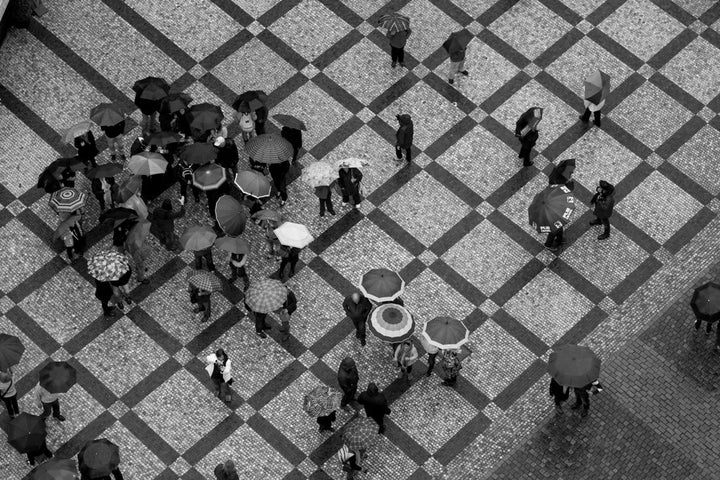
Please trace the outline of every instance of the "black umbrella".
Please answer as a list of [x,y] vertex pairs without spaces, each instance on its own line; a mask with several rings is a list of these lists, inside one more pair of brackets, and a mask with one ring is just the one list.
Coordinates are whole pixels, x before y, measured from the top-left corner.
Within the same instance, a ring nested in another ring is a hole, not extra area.
[[216,159],[218,152],[217,148],[210,144],[204,143],[194,143],[184,147],[180,155],[180,160],[189,165],[192,164],[203,165]]
[[39,416],[29,414],[24,412],[9,422],[8,441],[19,453],[26,453],[40,450],[46,438],[46,433],[45,420]]
[[118,466],[120,462],[119,451],[119,447],[113,443],[106,439],[99,439],[88,442],[80,451],[78,457],[80,468],[89,478],[96,478],[104,476],[109,476]]
[[52,393],[66,393],[76,382],[76,369],[64,361],[62,362],[51,362],[41,369],[39,373],[39,382],[41,387]]
[[443,44],[443,48],[449,53],[460,50],[465,50],[467,46],[473,38],[473,36],[468,30],[464,29],[457,32],[451,33],[447,40]]
[[138,216],[137,212],[133,209],[121,207],[116,207],[108,210],[101,214],[99,220],[101,223],[110,220],[114,220],[116,226],[123,222],[127,220],[137,220]]
[[193,100],[192,97],[184,93],[169,93],[167,97],[162,100],[160,112],[170,114],[180,111],[182,109],[186,109]]
[[103,178],[108,178],[118,174],[123,171],[123,166],[118,163],[109,163],[100,165],[89,170],[85,175],[88,179]]
[[697,320],[709,322],[714,322],[720,320],[720,285],[715,283],[709,282],[696,289],[691,300],[691,306],[695,314]]
[[576,160],[571,158],[572,159],[567,159],[560,162],[554,167],[549,177],[549,185],[564,185],[573,191],[574,187],[574,183],[571,178],[576,166]]
[[241,105],[248,111],[250,111],[250,105],[251,101],[256,100],[260,102],[265,107],[268,98],[266,93],[262,91],[258,90],[256,91],[247,91],[239,95],[232,104],[233,109],[240,110]]

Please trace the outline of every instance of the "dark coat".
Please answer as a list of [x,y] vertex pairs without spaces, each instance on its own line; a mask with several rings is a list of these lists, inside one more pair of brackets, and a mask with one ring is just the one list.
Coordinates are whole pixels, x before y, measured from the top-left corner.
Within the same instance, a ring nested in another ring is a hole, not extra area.
[[74,145],[78,152],[78,157],[83,161],[88,161],[95,158],[95,157],[99,152],[97,148],[95,140],[92,132],[87,132],[85,136],[77,137],[74,140]]
[[239,160],[239,154],[237,146],[232,139],[226,139],[224,147],[219,148],[216,163],[224,167],[224,168],[235,169]]
[[400,124],[400,126],[396,133],[396,145],[398,148],[407,149],[412,147],[414,131],[413,130],[413,124],[410,115],[405,114],[401,115],[397,115],[396,117]]
[[352,358],[346,357],[341,363],[337,374],[339,387],[344,391],[353,391],[357,389],[357,385],[359,381],[359,374],[355,363]]
[[362,296],[357,304],[352,300],[352,294],[344,299],[343,308],[347,316],[352,319],[366,319],[368,315],[372,309],[372,305],[366,297]]
[[520,137],[520,141],[523,148],[528,149],[532,149],[535,145],[539,137],[538,130],[532,130],[523,137]]
[[125,120],[124,120],[114,125],[108,126],[100,126],[101,129],[105,134],[108,138],[114,138],[125,133]]
[[240,480],[236,471],[230,474],[226,473],[223,464],[220,464],[215,467],[214,472],[216,480]]
[[108,301],[113,297],[113,292],[111,284],[107,282],[95,280],[96,289],[95,292],[95,297],[99,300],[104,301]]
[[325,199],[329,197],[331,194],[331,190],[329,186],[317,186],[319,187],[315,187],[314,192],[317,197],[321,199]]
[[173,212],[172,209],[167,209],[162,206],[153,211],[150,216],[150,219],[152,223],[151,228],[165,234],[170,234],[174,232],[174,220],[185,215],[185,210],[184,205],[178,212]]
[[288,160],[280,163],[274,164],[270,164],[268,168],[271,176],[276,183],[280,183],[284,178],[287,174],[290,168],[290,164]]
[[[93,178],[91,181],[91,190],[94,195],[99,196],[103,195],[102,184],[100,178]],[[115,181],[114,177],[108,177],[104,179],[111,187],[110,189],[113,200],[116,197],[119,191],[119,185]]]
[[408,30],[399,31],[391,35],[387,35],[390,41],[390,45],[395,48],[404,48],[406,44],[407,40],[412,32],[409,28]]
[[282,307],[287,310],[288,314],[291,315],[297,310],[297,298],[295,294],[290,290],[288,290],[287,298]]
[[340,169],[339,172],[339,178],[338,183],[343,194],[350,196],[359,193],[359,186],[363,176],[361,171],[356,168],[348,168],[348,170]]
[[570,388],[566,392],[564,387],[555,381],[552,377],[549,388],[549,394],[554,397],[558,401],[564,401],[569,398]]
[[385,396],[382,392],[378,392],[377,394],[373,395],[366,391],[360,394],[357,400],[360,404],[364,406],[365,412],[368,417],[381,417],[386,414],[390,414],[391,410],[388,406],[388,402]]
[[600,186],[603,190],[602,194],[597,192],[592,198],[590,203],[594,205],[594,213],[597,218],[602,219],[606,219],[611,217],[615,203],[614,194],[614,186],[604,181],[600,181]]
[[291,143],[294,148],[298,149],[302,148],[302,134],[301,130],[295,129],[285,126],[283,126],[281,130],[281,136],[289,142]]

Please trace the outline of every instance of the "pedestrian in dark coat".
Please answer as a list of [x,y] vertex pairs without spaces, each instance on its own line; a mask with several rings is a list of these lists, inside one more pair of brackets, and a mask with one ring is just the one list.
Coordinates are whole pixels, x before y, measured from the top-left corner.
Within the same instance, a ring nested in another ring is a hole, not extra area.
[[414,129],[412,120],[410,115],[406,114],[399,115],[395,115],[400,125],[396,133],[396,142],[395,151],[397,160],[402,162],[403,156],[403,150],[405,153],[406,166],[410,164],[411,160],[411,150],[413,141]]
[[35,466],[37,457],[45,456],[48,460],[53,457],[53,453],[49,449],[45,439],[43,439],[42,444],[36,449],[32,451],[27,451],[27,463],[31,466]]
[[191,284],[190,283],[188,288],[191,304],[198,304],[193,310],[194,315],[202,313],[201,323],[204,323],[210,320],[211,316],[211,292],[199,288]]
[[405,68],[404,57],[404,48],[408,38],[412,32],[409,28],[407,30],[403,30],[390,34],[390,30],[388,30],[387,36],[389,40],[391,48],[391,67],[395,68],[398,62],[401,67]]
[[[299,254],[302,249],[294,247],[280,246],[281,258],[281,262],[279,268],[275,275],[281,280],[284,281],[294,276],[296,265],[299,260]],[[289,273],[287,279],[284,276],[285,267],[289,264]]]
[[574,191],[574,181],[572,177],[576,167],[576,159],[568,159],[560,162],[554,167],[549,176],[548,181],[549,185],[563,185],[571,191]]
[[82,225],[82,217],[79,215],[76,221],[62,236],[62,238],[69,261],[74,261],[83,256],[86,245],[86,238],[84,229]]
[[391,410],[388,406],[388,401],[384,394],[380,391],[375,383],[369,383],[366,391],[360,394],[357,401],[364,406],[365,412],[367,417],[371,418],[379,425],[379,429],[378,433],[382,434],[385,430],[384,421],[384,416],[391,413]]
[[108,282],[96,280],[95,281],[96,288],[95,293],[96,298],[101,302],[103,313],[105,317],[113,317],[116,312],[113,306],[112,307],[109,303],[113,296],[113,290],[111,284]]
[[287,189],[287,182],[286,178],[290,168],[290,162],[285,161],[283,162],[269,165],[269,171],[273,181],[276,191],[276,197],[281,199],[280,206],[284,206],[288,198]]
[[257,135],[265,134],[265,127],[269,112],[267,106],[263,105],[255,110],[256,117],[255,124],[255,130]]
[[232,138],[225,138],[224,145],[219,148],[216,163],[229,170],[233,178],[237,171],[237,165],[239,161],[239,152],[236,144]]
[[267,336],[263,331],[271,329],[270,325],[266,323],[267,314],[253,311],[245,301],[244,306],[248,314],[248,317],[254,321],[256,333],[260,338],[267,338]]
[[517,135],[520,139],[521,147],[518,157],[523,160],[523,166],[526,167],[532,166],[534,162],[530,161],[530,156],[532,149],[535,145],[539,137],[538,131],[533,128],[524,135],[523,136]]
[[342,167],[339,171],[339,177],[338,184],[340,187],[342,194],[342,202],[345,206],[350,200],[352,196],[353,206],[356,209],[361,202],[360,192],[359,194],[360,185],[363,175],[359,169],[351,167]]
[[581,408],[582,406],[581,417],[585,417],[588,415],[590,403],[589,400],[589,392],[593,386],[592,383],[580,388],[573,388],[576,400],[574,404],[570,408],[574,410]]
[[550,396],[554,397],[555,408],[557,413],[562,413],[562,403],[569,398],[569,387],[565,387],[556,382],[554,378],[551,378],[549,389]]
[[354,360],[348,356],[343,359],[339,367],[337,375],[338,383],[343,393],[343,397],[341,401],[341,407],[347,409],[347,405],[352,401],[355,400],[359,379],[359,374]]
[[610,234],[610,224],[609,219],[612,215],[615,202],[614,197],[614,186],[601,179],[596,189],[596,193],[592,198],[590,203],[594,206],[594,212],[596,219],[590,222],[590,225],[603,225],[604,229],[603,233],[598,236],[598,240],[603,240],[609,238]]
[[119,468],[115,468],[115,469],[111,471],[111,475],[104,476],[98,477],[91,477],[89,472],[83,468],[81,463],[80,470],[81,475],[80,480],[124,480],[121,472]]
[[537,129],[537,125],[542,114],[542,109],[534,107],[524,112],[519,118],[516,123],[515,132],[515,136],[519,138],[521,144],[521,148],[518,157],[522,159],[525,167],[533,165],[533,163],[530,159],[531,150],[535,145],[539,135]]
[[288,287],[288,291],[286,299],[278,314],[281,324],[281,326],[279,330],[282,335],[281,337],[281,341],[286,342],[290,339],[290,320],[291,316],[297,309],[297,297]]
[[344,299],[343,308],[347,316],[350,318],[354,325],[356,330],[356,336],[360,341],[362,346],[366,346],[366,324],[367,318],[372,309],[372,305],[368,299],[359,292],[355,292]]
[[124,148],[123,143],[125,128],[125,120],[123,120],[114,125],[108,126],[100,126],[101,130],[105,133],[109,149],[111,154],[110,159],[114,162],[119,154],[121,160],[125,162]]
[[233,284],[239,277],[243,280],[243,292],[248,290],[250,282],[249,277],[246,271],[247,258],[248,254],[243,254],[231,253],[229,264],[231,272],[231,275],[228,281]]
[[74,145],[78,152],[78,157],[86,166],[97,167],[96,156],[99,152],[92,131],[87,131],[86,133],[74,139]]
[[5,405],[9,416],[11,420],[20,415],[20,412],[17,400],[17,392],[16,385],[12,368],[8,367],[5,371],[0,370],[0,397]]
[[332,215],[336,214],[333,207],[332,202],[332,190],[330,186],[317,186],[314,190],[315,195],[319,198],[320,209],[319,216],[324,217],[326,208],[328,212]]
[[115,200],[119,192],[119,187],[113,177],[107,177],[105,178],[93,178],[91,181],[91,190],[93,194],[97,199],[99,203],[101,212],[109,205],[112,209],[115,205]]
[[232,460],[228,460],[223,463],[219,464],[215,467],[214,472],[216,480],[240,480],[234,463]]
[[185,208],[183,204],[178,212],[173,212],[172,207],[172,203],[170,199],[165,199],[160,207],[154,210],[150,215],[151,225],[150,232],[156,236],[161,244],[168,250],[177,252],[183,248],[180,245],[179,240],[175,232],[174,220],[185,215]]
[[281,136],[287,140],[293,147],[293,156],[292,163],[296,162],[298,157],[299,151],[302,147],[302,134],[301,130],[284,126],[283,126],[281,130]]
[[448,83],[453,84],[456,73],[460,73],[465,76],[469,75],[468,71],[464,69],[464,65],[466,53],[466,43],[464,46],[464,42],[457,41],[457,39],[453,38],[458,33],[453,33],[448,40],[443,45],[448,53],[450,58],[450,61],[448,75]]
[[196,270],[201,270],[203,267],[203,260],[204,258],[208,271],[213,272],[215,271],[215,267],[212,254],[212,246],[211,246],[201,250],[194,251],[194,265]]

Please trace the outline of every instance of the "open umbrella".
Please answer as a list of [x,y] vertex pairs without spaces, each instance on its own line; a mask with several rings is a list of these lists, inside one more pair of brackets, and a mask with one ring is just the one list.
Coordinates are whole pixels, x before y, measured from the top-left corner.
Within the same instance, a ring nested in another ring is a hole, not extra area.
[[87,474],[88,478],[96,478],[110,475],[118,467],[120,462],[119,447],[113,443],[106,439],[97,439],[86,443],[80,451],[78,455],[80,470]]
[[237,173],[235,178],[234,183],[240,190],[243,194],[258,198],[270,197],[271,191],[271,185],[267,178],[260,173],[253,170],[245,170]]
[[192,97],[184,93],[174,93],[170,92],[167,97],[162,100],[161,107],[161,112],[165,112],[171,114],[187,108],[192,101],[193,101]]
[[116,281],[129,271],[130,267],[128,257],[120,252],[113,250],[101,251],[92,256],[87,266],[88,273],[94,278],[100,281]]
[[575,199],[570,190],[565,185],[554,185],[546,188],[536,195],[528,208],[528,212],[530,225],[540,233],[548,233],[552,231],[556,231],[560,228],[569,223],[570,219],[575,208]]
[[121,207],[116,207],[107,210],[100,215],[99,220],[101,223],[110,220],[115,220],[115,226],[118,226],[126,220],[138,220],[138,213],[134,210],[129,208]]
[[594,104],[597,105],[606,99],[610,88],[610,76],[599,70],[596,70],[585,79],[584,83],[585,95],[584,94],[585,99]]
[[228,235],[234,237],[242,234],[245,228],[249,212],[247,208],[230,195],[223,195],[217,201],[215,209],[215,216],[220,227]]
[[378,20],[378,24],[380,27],[388,29],[388,34],[393,35],[398,32],[410,29],[410,18],[396,12],[382,15]]
[[574,188],[574,182],[569,181],[576,167],[576,160],[572,158],[570,159],[562,160],[555,166],[553,168],[549,176],[549,185],[564,185],[571,190]]
[[215,246],[221,250],[236,254],[250,254],[250,246],[248,242],[244,239],[240,237],[226,236],[218,238],[215,242]]
[[468,341],[469,333],[468,329],[461,321],[448,317],[437,317],[425,323],[422,334],[429,344],[442,349],[457,349]]
[[75,459],[66,459],[55,457],[42,463],[33,469],[30,473],[29,480],[76,480],[78,475],[77,465]]
[[85,175],[88,179],[104,178],[108,178],[118,174],[123,171],[123,166],[118,163],[106,163],[93,168],[88,171]]
[[342,159],[335,162],[336,169],[340,170],[339,169],[344,167],[361,169],[370,164],[367,160],[359,158],[345,158],[347,159]]
[[272,117],[280,123],[280,125],[299,130],[307,131],[307,128],[303,121],[291,115],[285,114],[277,114]]
[[142,187],[142,176],[134,175],[124,182],[120,187],[117,195],[120,202],[125,202],[129,200],[132,196],[139,192]]
[[516,123],[516,129],[515,133],[521,137],[523,137],[533,129],[535,129],[541,120],[543,115],[543,109],[539,107],[531,107],[520,116]]
[[559,347],[550,354],[548,364],[548,372],[559,384],[564,386],[580,388],[591,383],[599,378],[601,361],[588,347],[568,344]]
[[202,271],[195,274],[188,279],[189,283],[197,288],[205,290],[209,292],[214,292],[222,290],[222,285],[219,278],[211,272]]
[[155,145],[164,147],[171,144],[179,142],[182,138],[178,133],[164,131],[152,134],[147,141],[147,145]]
[[343,435],[343,443],[351,450],[357,451],[367,449],[372,446],[378,437],[378,428],[376,423],[371,419],[367,417],[359,416],[347,424]]
[[76,382],[76,369],[66,362],[62,361],[54,361],[49,363],[40,370],[39,375],[39,382],[41,387],[51,393],[66,393]]
[[68,128],[64,133],[63,137],[63,141],[70,144],[73,144],[75,138],[80,136],[91,130],[92,124],[90,121],[82,121]]
[[240,110],[243,106],[249,113],[250,109],[250,103],[254,100],[260,101],[261,106],[265,106],[267,101],[267,95],[262,91],[247,91],[241,94],[233,101],[232,106],[234,110]]
[[342,394],[337,390],[325,385],[319,385],[305,395],[303,401],[303,409],[309,416],[314,417],[324,416],[328,415],[339,408],[341,404]]
[[90,110],[90,119],[100,126],[112,126],[119,123],[125,119],[123,112],[119,107],[111,103],[102,103]]
[[255,161],[259,163],[270,164],[282,163],[291,159],[293,154],[293,149],[292,144],[278,134],[269,133],[256,136],[250,139],[245,145],[245,149],[248,155]]
[[415,323],[409,311],[402,306],[392,303],[388,303],[379,306],[373,310],[370,316],[369,328],[377,337],[386,342],[395,343],[405,340],[411,337],[415,328]]
[[368,298],[377,302],[384,302],[391,301],[399,297],[404,291],[405,283],[398,273],[385,268],[372,269],[362,276],[359,287],[363,294]]
[[211,144],[203,143],[194,143],[183,147],[183,148],[180,154],[180,159],[185,163],[189,165],[192,164],[203,165],[217,159],[218,149]]
[[227,181],[226,170],[220,165],[212,163],[212,164],[203,165],[193,172],[193,185],[204,191],[213,190],[218,188]]
[[50,207],[57,212],[73,212],[85,206],[87,195],[73,188],[66,187],[53,193],[50,198],[49,203]]
[[40,450],[46,438],[46,434],[45,419],[39,416],[29,414],[24,412],[19,415],[10,421],[8,431],[8,441],[19,453],[25,453]]
[[129,160],[128,165],[129,170],[136,175],[145,175],[147,176],[160,174],[164,174],[166,171],[168,163],[160,153],[146,151],[132,156]]
[[60,239],[69,231],[71,227],[75,225],[83,216],[77,214],[76,215],[72,215],[66,219],[61,222],[55,230],[53,234],[53,239]]
[[18,337],[8,334],[0,333],[0,370],[6,370],[10,367],[19,363],[25,348]]
[[691,302],[691,308],[692,308],[697,320],[709,322],[714,322],[720,319],[720,285],[710,282],[697,288],[694,292]]
[[451,33],[446,41],[442,45],[445,50],[449,53],[458,50],[464,50],[473,38],[473,36],[468,30],[464,29],[457,32]]
[[180,240],[183,249],[191,251],[199,251],[211,247],[218,235],[210,228],[206,226],[197,225],[189,228],[181,237]]
[[165,79],[150,76],[136,81],[132,88],[138,94],[139,98],[153,101],[162,99],[167,97],[170,87]]
[[251,283],[248,289],[245,293],[245,302],[254,312],[265,313],[269,313],[282,307],[286,300],[288,293],[287,288],[281,281],[273,279],[263,279]]
[[282,215],[278,212],[274,210],[266,209],[262,209],[252,214],[251,218],[261,221],[268,221],[266,220],[277,222],[281,222],[283,219]]
[[317,161],[304,168],[300,178],[305,183],[313,188],[321,186],[329,186],[331,183],[339,178],[338,169],[333,165],[327,162]]
[[277,228],[273,230],[280,243],[286,246],[299,248],[303,248],[313,241],[314,237],[310,233],[306,226],[301,224],[289,222],[285,222]]
[[191,128],[201,133],[213,129],[219,128],[224,116],[220,107],[209,103],[203,103],[191,106],[190,108],[191,120],[190,124]]

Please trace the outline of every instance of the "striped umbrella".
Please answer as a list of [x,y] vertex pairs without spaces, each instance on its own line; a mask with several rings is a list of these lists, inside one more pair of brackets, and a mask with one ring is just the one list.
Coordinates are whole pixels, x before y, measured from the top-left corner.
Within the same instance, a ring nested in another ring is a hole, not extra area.
[[269,313],[282,307],[287,298],[288,290],[281,281],[273,279],[264,279],[256,282],[252,282],[245,294],[245,302],[254,312],[263,313]]
[[66,187],[54,192],[51,196],[49,202],[50,207],[54,209],[57,212],[72,212],[84,207],[87,199],[87,195],[73,188]]
[[250,254],[250,246],[248,242],[244,239],[239,237],[225,236],[218,238],[215,242],[215,246],[221,250],[236,254]]
[[217,157],[218,150],[213,145],[205,143],[192,143],[194,144],[186,145],[181,151],[180,156],[180,160],[189,165],[193,164],[202,165],[214,161]]
[[359,287],[363,294],[368,298],[377,302],[385,302],[394,300],[403,294],[405,286],[405,283],[398,273],[385,268],[369,270],[361,279]]
[[565,185],[553,185],[544,189],[536,195],[528,208],[528,213],[530,225],[540,233],[547,233],[555,231],[568,224],[575,209],[575,199],[570,190]]
[[580,388],[591,383],[599,378],[600,372],[601,361],[589,347],[568,344],[559,347],[550,354],[548,364],[548,372],[559,384],[564,386]]
[[237,173],[235,178],[234,183],[240,190],[243,194],[258,198],[270,197],[271,191],[271,185],[268,179],[260,173],[252,170],[245,170]]
[[226,171],[222,166],[212,163],[211,164],[203,165],[193,172],[193,185],[204,191],[213,190],[218,188],[227,181]]
[[277,134],[262,134],[252,138],[245,144],[245,149],[248,155],[256,162],[266,164],[275,164],[290,160],[293,155],[293,147],[288,141]]
[[112,126],[122,122],[125,118],[122,110],[114,104],[110,103],[102,103],[90,110],[90,119],[100,126]]
[[309,416],[314,417],[325,416],[330,414],[339,408],[341,404],[342,394],[338,391],[326,385],[319,385],[305,395],[303,401],[303,409]]
[[41,387],[51,393],[66,393],[76,382],[76,370],[69,363],[62,361],[60,362],[54,361],[49,363],[40,370],[39,375],[39,382]]
[[378,437],[378,426],[371,418],[360,416],[348,423],[343,434],[343,443],[351,450],[357,451],[366,449],[373,445]]
[[164,174],[166,171],[168,163],[160,153],[146,151],[132,156],[129,160],[128,164],[128,168],[134,175],[145,175],[147,176],[159,174]]
[[461,321],[448,317],[437,317],[425,323],[423,330],[422,335],[429,344],[442,349],[456,349],[468,342],[469,332],[465,325]]
[[87,132],[91,130],[92,124],[90,121],[82,121],[70,127],[64,132],[63,139],[66,143],[73,144],[75,138],[83,135]]
[[98,281],[114,281],[118,280],[129,271],[130,267],[128,257],[114,250],[102,251],[95,254],[89,261],[87,266],[89,274]]
[[188,281],[192,285],[200,289],[210,292],[222,291],[222,285],[219,278],[214,274],[210,272],[200,272],[190,277]]
[[189,228],[180,238],[180,243],[185,250],[194,251],[202,250],[212,246],[217,237],[214,231],[210,227],[198,225]]
[[377,337],[386,342],[395,343],[403,341],[411,337],[415,328],[415,323],[409,311],[400,305],[390,303],[381,305],[374,309],[370,316],[369,328]]
[[0,333],[0,370],[6,370],[10,367],[19,363],[25,348],[18,337],[8,334]]
[[409,30],[410,19],[407,17],[397,12],[393,12],[388,14],[382,15],[378,20],[378,25],[383,28],[388,28],[388,34],[392,35],[400,31]]
[[230,236],[235,237],[242,234],[245,228],[248,215],[247,208],[230,195],[223,195],[217,201],[215,209],[215,217],[219,225],[226,234]]
[[30,473],[29,480],[76,480],[78,475],[76,461],[73,459],[65,459],[54,457],[42,463],[33,469]]

